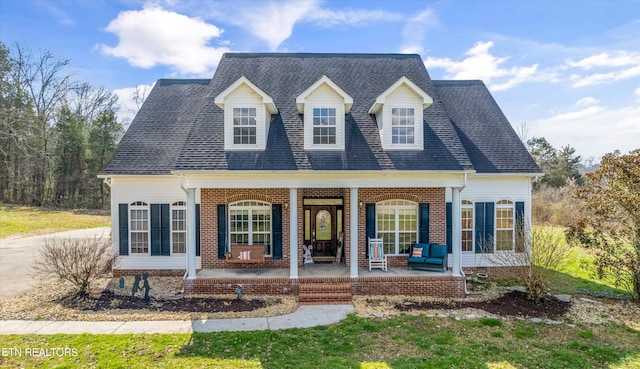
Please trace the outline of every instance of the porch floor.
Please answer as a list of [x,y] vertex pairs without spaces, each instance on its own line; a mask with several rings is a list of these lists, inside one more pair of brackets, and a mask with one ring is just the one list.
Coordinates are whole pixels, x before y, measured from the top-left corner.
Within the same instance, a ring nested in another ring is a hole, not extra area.
[[[250,268],[232,269],[226,268],[224,269],[203,269],[197,273],[196,278],[288,278],[290,273],[288,268]],[[437,277],[452,276],[451,271],[442,272],[418,270],[409,269],[405,267],[389,267],[387,272],[380,269],[373,269],[370,273],[367,267],[358,269],[359,277]],[[350,277],[350,268],[343,265],[335,264],[306,264],[298,269],[299,278],[305,278]]]

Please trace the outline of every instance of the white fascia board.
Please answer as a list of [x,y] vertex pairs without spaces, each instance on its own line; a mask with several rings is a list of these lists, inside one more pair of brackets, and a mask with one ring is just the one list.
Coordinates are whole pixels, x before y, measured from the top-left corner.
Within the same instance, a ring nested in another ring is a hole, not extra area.
[[353,98],[329,78],[325,74],[321,78],[299,95],[296,99],[296,103],[299,114],[304,114],[304,105],[308,96],[325,83],[339,95],[344,99],[345,109],[345,114],[348,114],[353,104]]
[[206,188],[341,188],[376,188],[380,187],[385,188],[410,187],[418,188],[431,187],[463,187],[465,173],[473,173],[468,171],[210,171],[206,172],[198,171],[188,171],[186,172],[173,172],[177,175],[184,175],[185,187]]
[[420,97],[422,100],[422,108],[425,109],[433,104],[433,98],[418,86],[406,76],[402,76],[402,77],[381,94],[377,97],[373,105],[369,110],[369,114],[376,114],[382,107],[385,104],[387,96],[397,89],[399,87],[404,84]]
[[542,176],[546,173],[519,173],[515,172],[513,173],[473,173],[472,176],[477,177],[502,177],[500,178],[509,177],[535,177]]
[[224,109],[224,102],[227,96],[234,92],[238,88],[243,85],[246,85],[259,95],[260,95],[266,107],[270,114],[277,114],[278,111],[274,103],[272,98],[262,90],[250,81],[247,77],[243,75],[235,82],[228,87],[213,99],[215,104],[222,109]]

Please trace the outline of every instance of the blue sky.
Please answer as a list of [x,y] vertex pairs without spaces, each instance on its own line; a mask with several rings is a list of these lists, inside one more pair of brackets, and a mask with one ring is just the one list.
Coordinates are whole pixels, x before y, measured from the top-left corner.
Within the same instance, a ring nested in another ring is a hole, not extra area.
[[419,53],[433,79],[480,79],[485,82],[515,128],[526,125],[528,136],[544,136],[555,146],[571,145],[585,158],[601,156],[616,149],[626,152],[640,146],[640,1],[386,1],[242,0],[238,1],[170,0],[0,0],[0,40],[8,45],[17,42],[34,50],[48,50],[61,57],[69,59],[78,79],[113,90],[120,96],[126,120],[132,91],[136,86],[153,84],[159,78],[210,78],[223,52],[298,52]]

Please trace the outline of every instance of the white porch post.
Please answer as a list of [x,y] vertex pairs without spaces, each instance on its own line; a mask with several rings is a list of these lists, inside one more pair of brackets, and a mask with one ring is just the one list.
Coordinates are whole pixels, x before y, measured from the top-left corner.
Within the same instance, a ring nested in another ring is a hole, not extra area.
[[350,191],[350,273],[352,278],[358,278],[358,212],[359,211],[358,204],[359,204],[358,197],[358,188],[351,188]]
[[187,218],[188,222],[187,227],[187,233],[188,237],[187,246],[187,278],[192,279],[196,278],[196,215],[195,192],[195,188],[187,188]]
[[461,244],[461,207],[460,188],[452,188],[452,260],[452,272],[454,276],[461,276],[461,257],[462,253]]
[[298,277],[298,206],[297,201],[298,197],[298,193],[297,188],[291,188],[290,191],[289,205],[290,225],[289,230],[290,228],[289,244],[290,242],[290,279],[297,279]]

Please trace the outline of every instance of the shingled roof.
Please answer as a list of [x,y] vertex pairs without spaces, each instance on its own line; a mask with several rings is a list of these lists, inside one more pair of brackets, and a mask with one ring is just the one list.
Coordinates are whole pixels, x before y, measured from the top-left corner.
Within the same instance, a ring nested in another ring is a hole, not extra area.
[[[167,174],[174,170],[413,170],[447,171],[474,170],[490,173],[533,173],[539,170],[482,82],[431,81],[419,55],[389,54],[265,54],[230,53],[224,55],[211,82],[204,80],[159,80],[125,135],[114,157],[102,174]],[[403,75],[434,98],[434,103],[424,111],[424,151],[383,151],[375,118],[367,112],[377,97]],[[272,97],[279,113],[272,118],[265,151],[224,151],[224,128],[223,111],[214,104],[214,98],[243,75]],[[303,117],[298,113],[295,98],[324,75],[353,97],[354,102],[345,122],[345,150],[333,152],[304,151]]]

